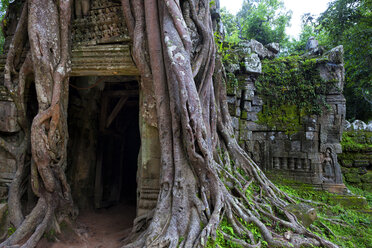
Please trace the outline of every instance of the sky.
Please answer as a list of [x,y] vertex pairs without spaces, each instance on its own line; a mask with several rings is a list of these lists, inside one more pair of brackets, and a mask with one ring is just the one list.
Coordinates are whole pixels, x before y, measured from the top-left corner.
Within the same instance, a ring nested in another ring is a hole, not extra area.
[[[309,13],[317,15],[325,11],[327,7],[330,0],[283,0],[285,6],[287,10],[292,10],[291,26],[286,29],[287,34],[294,38],[298,38],[299,34],[301,30],[301,16],[306,13]],[[236,14],[239,10],[242,4],[243,0],[220,0],[221,7],[226,7],[231,13]]]

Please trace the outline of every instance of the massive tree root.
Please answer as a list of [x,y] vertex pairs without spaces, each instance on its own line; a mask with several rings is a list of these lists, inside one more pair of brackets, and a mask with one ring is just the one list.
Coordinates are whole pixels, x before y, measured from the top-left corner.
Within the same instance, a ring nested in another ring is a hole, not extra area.
[[[19,147],[6,150],[13,154],[17,162],[17,172],[9,191],[9,211],[11,223],[18,229],[9,238],[2,243],[0,247],[10,247],[15,245],[27,236],[29,237],[22,247],[34,247],[47,229],[53,224],[59,225],[56,214],[62,212],[66,213],[72,209],[72,200],[64,172],[66,164],[66,154],[68,134],[67,129],[67,119],[69,56],[69,28],[71,12],[71,0],[65,0],[56,1],[50,0],[29,0],[24,3],[22,13],[8,53],[5,71],[5,84],[12,96],[18,110],[18,122],[22,129],[24,136]],[[31,183],[33,191],[38,198],[37,204],[26,218],[22,212],[20,199],[22,194],[20,186],[28,172],[25,168],[24,161],[26,150],[30,141],[32,154],[31,169]],[[26,116],[26,109],[24,98],[26,76],[33,76],[37,95],[39,110],[30,128]],[[30,48],[24,61],[20,62],[22,52],[26,47],[28,41]],[[18,72],[16,69],[18,63],[22,63]],[[2,147],[6,147],[6,143],[2,141]]]
[[[147,122],[158,126],[161,149],[161,188],[157,205],[150,222],[142,229],[134,228],[124,247],[204,247],[210,239],[215,240],[217,231],[225,238],[245,247],[260,247],[262,242],[257,239],[247,226],[252,225],[259,230],[263,239],[271,247],[314,246],[338,247],[309,231],[299,223],[294,215],[284,208],[295,201],[272,184],[236,142],[227,109],[224,71],[220,60],[216,57],[209,0],[122,0],[123,10],[133,43],[133,55],[141,74],[141,88],[146,104],[141,112]],[[10,188],[9,203],[11,210],[10,217],[17,230],[0,247],[11,247],[28,237],[22,247],[34,247],[45,231],[55,223],[58,230],[58,215],[70,212],[72,205],[70,190],[65,177],[64,170],[66,165],[68,80],[69,40],[68,34],[71,11],[71,0],[28,0],[24,7],[8,56],[5,74],[6,85],[13,97],[19,112],[19,122],[24,133],[20,148],[13,147],[4,140],[0,140],[0,145],[18,161],[16,178]],[[23,156],[31,140],[32,161],[31,166],[31,183],[33,191],[38,198],[37,204],[28,216],[24,217],[21,208],[19,188],[26,173]],[[34,76],[39,110],[30,128],[27,123],[24,99],[25,77]],[[226,220],[238,236],[234,237],[218,229],[222,220]],[[22,51],[26,46],[28,36],[30,50],[20,69],[15,69]],[[274,230],[275,224],[292,231],[291,238],[285,237],[283,231]]]
[[[309,231],[299,223],[294,215],[286,210],[286,205],[296,202],[272,184],[236,142],[227,108],[222,64],[215,56],[215,50],[209,0],[161,1],[138,1],[122,0],[125,17],[134,42],[134,58],[143,75],[148,75],[151,70],[157,110],[158,124],[162,151],[161,188],[156,209],[149,225],[143,232],[135,233],[139,228],[135,228],[125,247],[204,247],[210,238],[215,239],[218,227],[222,219],[226,219],[240,239],[235,238],[220,230],[224,238],[231,240],[245,247],[257,247],[261,246],[247,226],[252,224],[258,229],[269,247],[292,247],[309,246],[338,247]],[[274,231],[275,224],[292,231],[290,238],[284,236],[284,231]]]

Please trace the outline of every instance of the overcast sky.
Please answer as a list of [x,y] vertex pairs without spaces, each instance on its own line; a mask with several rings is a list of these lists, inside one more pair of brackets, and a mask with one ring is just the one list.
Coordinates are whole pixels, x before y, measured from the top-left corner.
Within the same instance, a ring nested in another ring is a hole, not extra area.
[[[327,7],[330,0],[283,0],[284,3],[287,10],[292,10],[291,26],[286,29],[287,34],[288,34],[292,37],[297,38],[301,30],[301,16],[305,13],[309,13],[317,15],[325,11]],[[239,10],[242,4],[243,0],[220,0],[221,7],[226,7],[231,13],[236,14]]]

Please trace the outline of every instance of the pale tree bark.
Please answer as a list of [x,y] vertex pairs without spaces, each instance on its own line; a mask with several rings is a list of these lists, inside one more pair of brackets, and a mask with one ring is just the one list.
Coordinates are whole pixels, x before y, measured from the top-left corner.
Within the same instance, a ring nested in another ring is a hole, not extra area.
[[[135,61],[143,76],[151,75],[156,101],[162,160],[161,177],[161,189],[154,215],[148,227],[140,234],[133,233],[125,247],[204,247],[209,238],[215,238],[217,228],[222,218],[226,218],[242,239],[236,239],[223,232],[224,238],[233,240],[244,247],[261,247],[260,243],[255,240],[253,234],[244,226],[242,222],[255,224],[270,247],[291,247],[290,242],[283,237],[283,233],[278,233],[268,226],[272,221],[294,231],[292,242],[296,247],[310,245],[334,247],[337,246],[315,235],[299,224],[295,216],[285,210],[285,206],[294,201],[269,181],[257,166],[237,144],[227,109],[223,70],[220,60],[216,59],[209,0],[188,0],[182,1],[162,0],[140,1],[122,0],[124,14],[134,43],[133,50]],[[248,197],[245,191],[254,183],[256,190]],[[278,212],[284,213],[284,219]],[[243,239],[246,234],[249,238]]]
[[[124,247],[204,247],[209,239],[215,239],[217,230],[222,219],[226,219],[240,239],[234,238],[220,230],[224,238],[232,240],[244,247],[261,247],[260,243],[245,224],[253,224],[259,229],[263,238],[270,247],[315,246],[338,247],[309,231],[299,223],[294,215],[287,211],[285,207],[294,201],[269,181],[259,168],[237,144],[227,109],[224,70],[215,48],[209,0],[122,0],[123,11],[133,43],[133,56],[141,75],[141,89],[146,103],[142,114],[151,113],[145,121],[158,126],[161,151],[161,188],[157,204],[150,222],[142,228],[134,228]],[[2,147],[14,153],[18,166],[17,177],[10,190],[9,204],[15,207],[10,217],[17,229],[15,233],[2,243],[0,247],[12,247],[25,238],[29,237],[22,247],[34,247],[47,228],[54,224],[58,230],[58,220],[61,215],[71,213],[72,201],[64,172],[66,164],[68,80],[69,69],[69,26],[71,14],[71,0],[29,0],[23,10],[8,56],[6,68],[6,86],[14,96],[19,112],[19,119],[24,135],[22,146],[15,148],[1,141]],[[21,212],[19,185],[26,172],[23,164],[25,150],[30,139],[32,152],[31,179],[33,190],[39,200],[30,214],[25,218]],[[30,127],[27,126],[23,96],[26,75],[34,75],[39,110]],[[30,51],[19,72],[15,71],[15,61],[29,38]],[[293,232],[291,243],[279,232],[270,227],[273,222]],[[158,120],[151,119],[154,113]]]
[[[8,53],[5,71],[5,85],[13,96],[19,113],[18,122],[23,129],[24,137],[16,153],[17,169],[16,177],[10,188],[9,199],[10,219],[17,229],[14,234],[2,243],[0,247],[11,247],[27,236],[30,236],[21,247],[35,247],[45,230],[53,224],[58,225],[57,218],[62,217],[61,213],[67,214],[72,208],[72,200],[64,172],[66,164],[66,152],[68,136],[67,129],[67,118],[69,57],[70,53],[69,46],[69,29],[71,13],[71,0],[30,0],[25,2],[19,22]],[[33,191],[38,198],[38,202],[30,214],[25,218],[22,212],[20,198],[21,198],[20,185],[25,175],[24,156],[29,141],[31,141],[32,160],[31,165],[31,183]],[[37,96],[39,110],[30,128],[27,124],[24,99],[25,80],[28,75],[33,75]],[[30,49],[18,72],[15,68],[21,54],[27,43],[27,36]]]

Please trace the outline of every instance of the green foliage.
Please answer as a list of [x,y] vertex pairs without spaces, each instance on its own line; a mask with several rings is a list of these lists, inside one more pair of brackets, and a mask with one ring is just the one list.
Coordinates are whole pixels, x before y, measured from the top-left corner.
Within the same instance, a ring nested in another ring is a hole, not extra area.
[[294,132],[301,127],[300,120],[307,115],[320,115],[323,109],[327,107],[325,96],[329,89],[334,88],[334,82],[326,82],[321,79],[318,69],[318,65],[327,61],[324,59],[309,59],[297,56],[282,57],[271,60],[264,60],[262,63],[263,74],[258,79],[256,83],[257,91],[262,98],[264,102],[263,110],[258,115],[258,123],[268,126],[273,129],[289,132]]
[[9,238],[16,230],[17,229],[13,226],[9,226],[11,227],[8,227],[8,233],[7,234]]
[[[8,0],[1,0],[0,3],[0,20],[3,21],[3,19],[10,1]],[[0,54],[4,53],[3,52],[3,46],[5,41],[4,36],[2,31],[2,27],[0,25]]]
[[372,134],[371,132],[361,131],[344,131],[343,134],[341,143],[343,151],[346,152],[358,152],[372,150]]
[[345,50],[345,59],[346,81],[344,92],[347,102],[347,119],[353,120],[356,119],[367,121],[372,119],[372,10],[372,1],[368,0],[336,0],[331,3],[326,11],[322,14],[318,20],[319,24],[328,32],[333,45],[342,44]]
[[326,50],[338,45],[343,45],[344,48],[345,84],[343,93],[346,99],[347,109],[346,118],[352,121],[356,119],[367,121],[372,119],[372,10],[372,1],[368,0],[334,0],[329,5],[326,11],[316,20],[312,17],[311,22],[306,22],[306,16],[303,28],[299,41],[293,40],[286,44],[287,50],[287,54],[300,54],[304,52],[306,41],[310,36],[314,36],[322,46],[326,46]]
[[[363,212],[338,205],[331,205],[333,199],[336,195],[323,191],[318,191],[305,188],[301,189],[295,189],[289,186],[284,186],[285,183],[278,185],[280,189],[290,195],[313,200],[324,204],[325,205],[312,206],[317,208],[318,219],[313,223],[321,232],[316,232],[316,234],[325,238],[344,248],[352,248],[356,247],[361,248],[368,248],[372,242],[372,218],[370,214],[363,213]],[[342,225],[326,219],[341,220]],[[356,193],[361,193],[361,189],[349,188]],[[362,194],[372,194],[365,191]],[[329,229],[325,228],[325,224]],[[332,235],[329,230],[334,233]]]
[[289,24],[291,17],[291,12],[286,11],[284,7],[284,3],[279,0],[245,0],[243,2],[242,9],[238,12],[237,17],[238,22],[241,27],[241,36],[247,39],[255,39],[263,44],[267,44],[273,42],[283,43],[287,39],[287,35],[285,33],[285,29]]
[[255,39],[264,44],[275,42],[282,44],[288,40],[288,37],[285,33],[285,29],[289,24],[291,17],[291,13],[285,10],[283,2],[279,0],[244,0],[241,9],[236,16],[233,15],[223,8],[221,10],[221,19],[224,25],[226,33],[225,41],[237,43],[242,39]]

